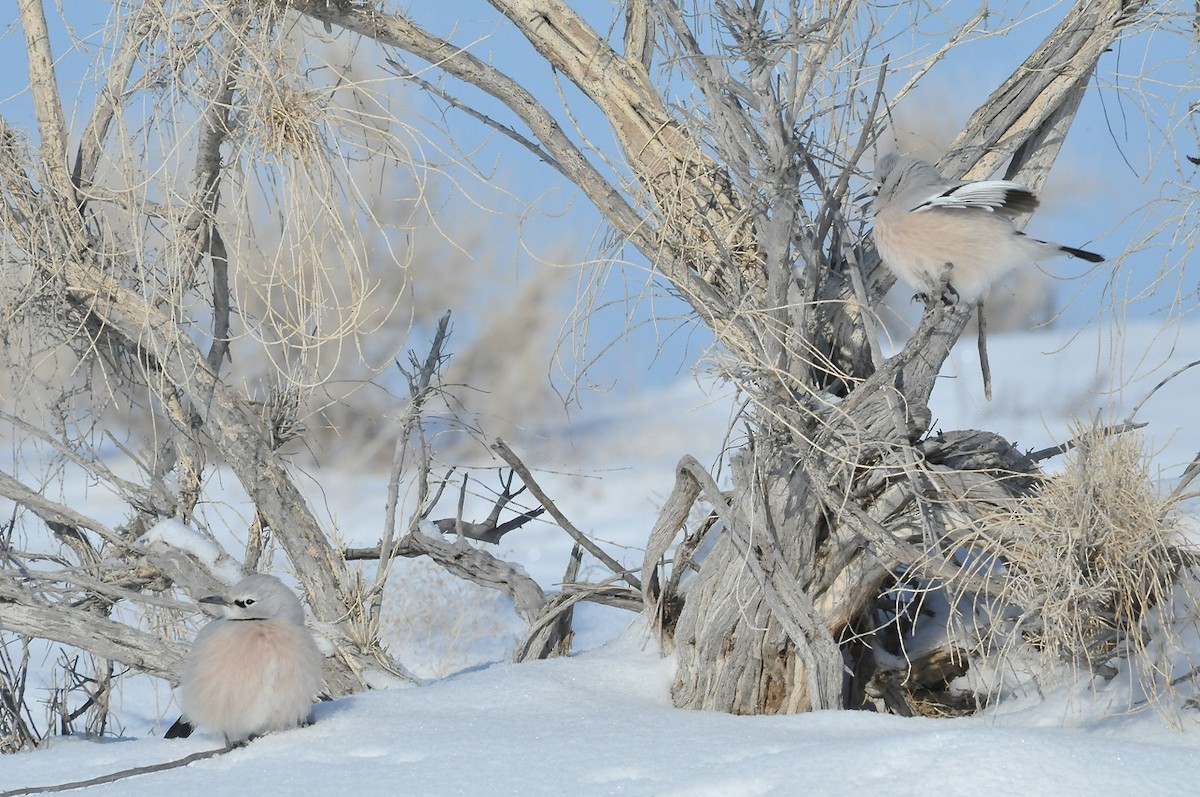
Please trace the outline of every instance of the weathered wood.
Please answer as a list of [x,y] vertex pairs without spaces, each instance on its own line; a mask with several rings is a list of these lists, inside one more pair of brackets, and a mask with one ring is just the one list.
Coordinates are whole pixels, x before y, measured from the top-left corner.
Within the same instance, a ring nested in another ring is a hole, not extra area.
[[0,629],[32,637],[49,639],[88,651],[100,657],[116,661],[171,681],[176,680],[187,649],[185,645],[174,643],[95,613],[83,612],[68,612],[54,605],[30,603],[26,594],[8,588],[0,580]]
[[537,619],[546,603],[546,597],[539,585],[519,568],[468,544],[447,542],[418,529],[411,531],[395,543],[395,556],[426,555],[449,571],[486,587],[501,590],[512,599],[516,613],[531,624]]
[[[771,431],[792,436],[792,446],[779,446],[777,454],[810,480],[799,506],[788,507],[779,537],[783,544],[759,555],[751,545],[713,549],[687,596],[674,636],[680,666],[674,691],[677,704],[742,712],[783,710],[804,702],[805,679],[794,678],[792,698],[753,688],[771,669],[795,678],[789,667],[814,666],[806,651],[788,650],[771,618],[781,603],[746,585],[749,561],[784,561],[836,639],[874,603],[879,587],[895,568],[919,565],[946,578],[956,577],[953,565],[926,561],[928,535],[943,536],[950,551],[956,534],[951,517],[929,500],[993,511],[1032,483],[1024,476],[1033,466],[996,437],[957,436],[940,441],[949,451],[910,449],[925,433],[931,420],[926,406],[945,359],[970,317],[970,308],[933,306],[905,349],[858,383],[847,383],[848,395],[824,414],[806,415],[804,405],[789,389],[760,374],[757,418],[760,438]],[[1056,32],[1013,77],[1022,87],[1002,115],[982,114],[963,135],[976,159],[984,153],[1012,153],[1018,141],[1023,144],[1013,176],[1032,182],[1057,151],[1094,63],[1128,19],[1110,14],[1118,4],[1078,4]],[[659,537],[681,514],[673,503],[651,537],[655,552],[663,547]],[[971,585],[984,593],[1003,589],[991,579],[975,574]],[[842,364],[848,373],[856,373],[864,359],[858,351]],[[862,495],[857,485],[881,473],[877,489]],[[775,651],[787,663],[775,664],[748,637]],[[744,505],[746,484],[735,481],[734,508]],[[873,517],[871,496],[888,496],[885,510]],[[1071,79],[1033,78],[1033,70],[1054,71]],[[1007,136],[1014,125],[1024,125],[1020,138]],[[927,455],[941,459],[942,466],[925,465]],[[686,501],[690,493],[678,490],[671,500]],[[838,303],[830,301],[830,317],[837,319]],[[820,541],[814,551],[807,546],[815,533]],[[784,363],[778,372],[802,373]],[[1012,116],[1014,102],[1028,110]],[[916,532],[916,546],[905,537]],[[809,576],[816,562],[820,575]]]
[[[725,526],[716,548],[705,560],[696,583],[691,587],[675,628],[676,655],[680,664],[673,693],[678,703],[701,708],[722,707],[722,697],[736,697],[735,713],[785,713],[841,706],[842,656],[805,590],[813,578],[812,566],[820,523],[803,474],[792,472],[771,442],[760,437],[734,459],[734,500],[726,505],[706,473],[693,471],[689,474],[715,498],[716,511]],[[761,624],[735,635],[736,642],[731,649],[724,625],[710,614],[715,606],[733,608],[727,620],[736,626],[743,611],[756,604],[755,615]],[[747,569],[750,578],[732,579],[729,574],[740,572],[739,563]],[[763,645],[748,661],[744,658],[757,643]],[[715,627],[726,633],[710,633]]]

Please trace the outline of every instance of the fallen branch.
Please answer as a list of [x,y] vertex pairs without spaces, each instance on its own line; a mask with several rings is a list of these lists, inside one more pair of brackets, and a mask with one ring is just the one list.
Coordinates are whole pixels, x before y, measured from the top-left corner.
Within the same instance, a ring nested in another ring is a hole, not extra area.
[[177,760],[142,766],[72,782],[42,786],[21,787],[0,793],[0,797],[17,797],[28,795],[59,792],[85,788],[114,782],[136,776],[188,766],[192,763],[226,753],[245,745],[245,741],[228,743],[220,748],[194,753]]

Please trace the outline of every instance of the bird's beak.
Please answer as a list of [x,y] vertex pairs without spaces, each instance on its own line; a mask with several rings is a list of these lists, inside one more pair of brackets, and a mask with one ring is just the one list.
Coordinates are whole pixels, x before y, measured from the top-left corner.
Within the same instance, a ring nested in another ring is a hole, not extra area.
[[211,604],[221,606],[228,606],[229,604],[228,600],[221,596],[208,596],[199,599],[199,603]]
[[877,190],[869,190],[867,191],[855,196],[853,199],[856,204],[871,205],[877,194]]

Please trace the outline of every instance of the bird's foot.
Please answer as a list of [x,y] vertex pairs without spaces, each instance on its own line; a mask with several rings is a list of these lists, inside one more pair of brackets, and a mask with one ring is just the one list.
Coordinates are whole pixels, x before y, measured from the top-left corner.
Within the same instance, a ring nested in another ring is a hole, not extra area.
[[960,296],[957,290],[950,281],[953,270],[953,264],[949,262],[945,263],[939,276],[938,285],[938,295],[943,305],[949,307],[959,302]]

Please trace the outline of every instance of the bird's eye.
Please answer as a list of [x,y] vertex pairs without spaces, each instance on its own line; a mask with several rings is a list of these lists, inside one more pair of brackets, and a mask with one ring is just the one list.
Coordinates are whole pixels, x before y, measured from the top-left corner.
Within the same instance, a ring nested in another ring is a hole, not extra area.
[[244,599],[235,601],[235,604],[243,608],[247,608],[255,603],[255,600],[252,598],[248,598]]

